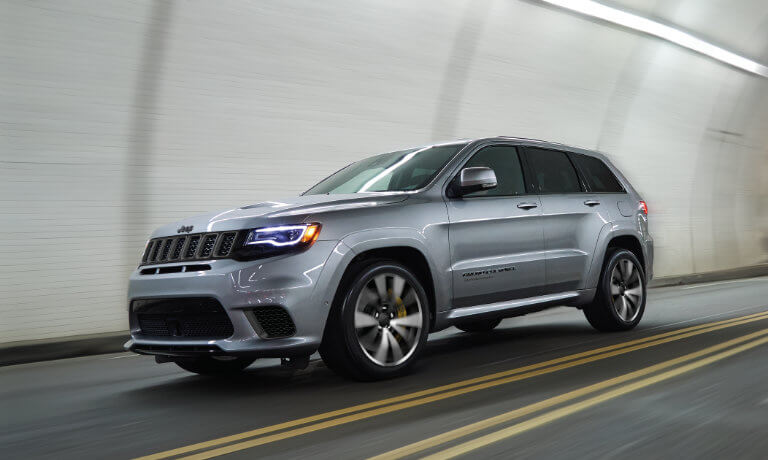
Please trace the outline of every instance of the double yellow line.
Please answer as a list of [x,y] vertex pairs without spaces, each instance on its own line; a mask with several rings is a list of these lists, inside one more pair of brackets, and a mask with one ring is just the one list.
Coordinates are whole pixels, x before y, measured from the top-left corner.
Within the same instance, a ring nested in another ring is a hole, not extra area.
[[[344,408],[191,445],[143,457],[139,460],[157,460],[189,454],[185,459],[206,459],[341,425],[434,402],[581,365],[702,334],[753,322],[768,319],[768,311],[741,317],[698,325],[570,355],[534,364],[385,399]],[[529,408],[530,413],[550,406],[544,406],[534,410]],[[673,366],[667,362],[656,366]]]
[[593,393],[631,381],[640,377],[678,365],[745,342],[750,342],[691,363],[614,389],[585,400],[548,412],[531,419],[435,453],[424,458],[432,460],[452,458],[527,431],[617,397],[666,380],[767,343],[768,328],[763,330],[741,337],[649,367],[591,385],[480,421],[394,450],[374,457],[369,460],[397,459],[427,450],[472,434]]

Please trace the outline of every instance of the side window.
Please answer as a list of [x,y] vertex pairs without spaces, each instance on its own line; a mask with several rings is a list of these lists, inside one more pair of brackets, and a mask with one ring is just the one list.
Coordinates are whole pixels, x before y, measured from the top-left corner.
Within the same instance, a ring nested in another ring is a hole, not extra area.
[[524,178],[520,161],[516,148],[512,146],[508,146],[499,145],[484,148],[475,154],[463,167],[475,167],[484,166],[493,169],[496,175],[498,187],[492,189],[475,192],[464,196],[470,197],[479,196],[502,196],[521,195],[526,193]]
[[610,169],[598,158],[578,154],[573,156],[574,159],[583,173],[591,191],[598,193],[620,193],[624,191],[622,186]]
[[574,167],[566,154],[559,151],[536,148],[528,148],[528,161],[536,177],[540,193],[577,193],[582,191],[576,171]]

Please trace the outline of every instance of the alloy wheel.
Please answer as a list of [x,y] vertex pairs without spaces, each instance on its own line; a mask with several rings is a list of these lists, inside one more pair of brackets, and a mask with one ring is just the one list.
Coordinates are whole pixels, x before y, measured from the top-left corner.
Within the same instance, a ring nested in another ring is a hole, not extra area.
[[613,308],[619,318],[625,322],[630,323],[636,319],[643,301],[643,287],[639,269],[635,265],[630,259],[620,259],[613,269],[611,274],[610,287],[610,292]]
[[370,360],[378,365],[386,367],[396,366],[408,360],[416,349],[420,339],[423,320],[422,306],[415,289],[404,277],[393,273],[379,273],[370,280],[359,293],[355,306],[354,324],[359,345]]

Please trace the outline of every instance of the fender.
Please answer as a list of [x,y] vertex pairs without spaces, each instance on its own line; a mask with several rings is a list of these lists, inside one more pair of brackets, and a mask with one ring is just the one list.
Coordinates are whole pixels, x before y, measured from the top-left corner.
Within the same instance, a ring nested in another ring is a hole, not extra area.
[[[447,231],[443,232],[433,228],[436,234],[430,235],[429,241],[423,233],[411,228],[385,228],[359,231],[349,234],[339,241],[329,257],[318,284],[327,286],[326,291],[322,294],[322,307],[329,311],[332,304],[343,275],[355,257],[369,250],[380,249],[391,247],[408,247],[419,251],[425,258],[432,276],[432,280],[435,290],[435,307],[436,313],[449,310],[451,286],[450,263],[448,248]],[[442,249],[436,249],[441,240],[444,245]],[[437,261],[432,254],[437,254]]]
[[[593,289],[597,287],[608,245],[613,238],[621,236],[632,236],[637,240],[641,247],[645,246],[641,243],[644,241],[642,232],[633,226],[630,221],[625,220],[608,223],[601,229],[586,281],[585,285],[585,289]],[[647,266],[649,258],[644,254]]]
[[[450,309],[450,294],[451,290],[450,261],[447,225],[438,224],[422,231],[405,227],[365,230],[353,233],[345,237],[342,242],[352,250],[355,256],[370,250],[391,247],[408,247],[418,250],[425,258],[432,276],[432,280],[435,290],[435,307],[436,313]],[[345,271],[348,264],[343,267]]]

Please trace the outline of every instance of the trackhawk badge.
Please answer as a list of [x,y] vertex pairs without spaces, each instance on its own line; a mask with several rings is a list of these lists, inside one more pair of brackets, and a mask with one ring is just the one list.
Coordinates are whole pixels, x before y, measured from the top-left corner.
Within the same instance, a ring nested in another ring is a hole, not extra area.
[[181,226],[177,231],[177,233],[189,233],[193,230],[193,226],[191,225],[189,226]]

